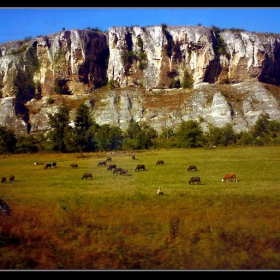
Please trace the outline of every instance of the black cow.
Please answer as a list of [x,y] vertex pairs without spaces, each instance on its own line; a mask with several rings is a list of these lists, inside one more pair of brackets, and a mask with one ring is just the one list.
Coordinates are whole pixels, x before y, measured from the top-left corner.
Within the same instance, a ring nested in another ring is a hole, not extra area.
[[135,171],[144,170],[142,171],[146,170],[145,167],[145,165],[137,165],[135,169]]
[[116,168],[116,164],[112,164],[108,166],[107,171],[109,171],[115,168]]
[[73,168],[77,168],[78,166],[78,164],[71,164],[69,165]]
[[192,165],[188,167],[188,171],[197,171],[197,167],[194,165]]
[[45,169],[51,168],[52,166],[52,164],[46,164],[45,167]]
[[116,174],[121,172],[122,168],[115,168],[113,172],[113,174]]
[[189,181],[189,184],[195,184],[193,183],[200,184],[201,184],[200,177],[191,177]]
[[156,164],[157,165],[163,165],[164,163],[164,161],[162,160],[158,160]]
[[132,155],[132,159],[135,160],[136,160],[136,156],[134,155]]
[[15,180],[15,176],[14,175],[10,175],[9,178],[10,181],[14,181]]
[[56,161],[55,163],[54,161],[51,165],[55,168],[57,165]]
[[120,174],[121,175],[127,175],[128,174],[128,170],[121,169]]
[[97,166],[106,166],[107,164],[106,165],[107,160],[103,161],[100,161]]
[[81,179],[87,178],[85,179],[89,178],[93,179],[92,173],[84,173],[82,178]]
[[1,181],[2,183],[6,182],[6,177],[2,177]]

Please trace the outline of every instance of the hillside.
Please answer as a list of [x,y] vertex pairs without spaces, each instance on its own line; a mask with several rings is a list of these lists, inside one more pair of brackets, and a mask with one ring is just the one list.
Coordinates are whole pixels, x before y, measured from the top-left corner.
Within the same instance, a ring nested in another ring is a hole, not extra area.
[[[90,106],[92,115],[98,124],[110,124],[126,129],[129,120],[133,119],[138,122],[145,122],[158,131],[168,127],[176,127],[184,120],[194,119],[199,121],[205,131],[209,122],[220,127],[230,122],[236,131],[246,131],[253,125],[260,113],[267,112],[271,118],[278,120],[280,116],[279,97],[280,71],[280,35],[232,30],[223,30],[206,28],[202,26],[161,26],[112,27],[106,32],[95,30],[64,30],[57,33],[28,40],[9,42],[0,45],[0,125],[9,126],[21,134],[41,132],[49,130],[47,114],[56,112],[57,108],[64,102],[71,104],[73,117],[79,102],[85,102]],[[193,88],[182,88],[186,74],[193,83]]]

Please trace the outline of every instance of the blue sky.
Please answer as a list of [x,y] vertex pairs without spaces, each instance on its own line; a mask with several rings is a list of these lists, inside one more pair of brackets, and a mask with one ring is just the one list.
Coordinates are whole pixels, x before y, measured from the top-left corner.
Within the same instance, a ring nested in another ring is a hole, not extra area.
[[131,26],[138,25],[143,27],[151,25],[160,25],[164,23],[170,26],[195,26],[199,23],[206,27],[216,26],[220,28],[241,28],[250,31],[276,33],[280,34],[280,8],[252,7],[231,8],[209,7],[202,8],[188,7],[122,7],[113,7],[109,8],[93,7],[70,8],[72,7],[52,8],[48,7],[44,8],[28,7],[19,8],[0,7],[0,43],[16,40],[22,40],[26,37],[35,37],[39,35],[49,35],[61,31],[64,27],[66,30],[75,29],[84,29],[88,27],[94,28],[97,27],[103,31],[107,31],[109,27],[118,26]]

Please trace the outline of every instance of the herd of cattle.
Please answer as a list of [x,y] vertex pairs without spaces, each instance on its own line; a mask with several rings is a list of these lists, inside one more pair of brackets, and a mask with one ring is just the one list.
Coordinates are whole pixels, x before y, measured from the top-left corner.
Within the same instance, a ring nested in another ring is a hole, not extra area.
[[[14,175],[10,175],[9,177],[9,181],[11,181],[11,182],[15,180],[15,176]],[[7,181],[7,179],[5,176],[1,178],[1,182],[3,183]]]
[[[107,171],[113,171],[113,174],[128,175],[128,170],[117,166],[116,164],[109,164]],[[237,178],[235,173],[229,173],[224,176],[221,181],[224,182],[228,181],[237,182]],[[198,176],[192,176],[189,181],[189,185],[194,184],[202,184],[201,182],[201,178]],[[106,160],[100,161],[98,162],[97,166],[107,166],[107,162],[111,162],[112,158],[108,156]],[[137,164],[135,170],[137,172],[141,170],[145,172],[146,168],[144,164],[143,164]],[[45,169],[56,168],[57,164],[56,162],[51,162],[53,163],[49,163],[45,164]],[[88,172],[84,173],[81,179],[93,179],[93,177],[92,173]],[[198,171],[196,165],[190,165],[187,170],[188,172],[197,171]],[[164,165],[164,160],[158,160],[155,165]],[[9,179],[11,182],[15,180],[15,176],[10,174]],[[69,165],[73,168],[78,168],[78,164],[74,163]],[[2,177],[1,182],[4,183],[7,181],[7,177]],[[34,165],[41,165],[45,163],[43,163],[35,162]],[[131,159],[136,160],[135,154],[134,156],[133,154]],[[159,187],[158,194],[163,194]]]
[[[113,174],[128,175],[128,170],[117,166],[116,164],[109,164],[107,170],[108,171],[113,171]],[[224,176],[221,181],[224,182],[228,181],[237,182],[237,178],[235,173],[229,173]],[[189,185],[194,184],[201,185],[201,178],[198,176],[192,176],[189,181]],[[98,162],[97,166],[107,166],[107,162],[111,162],[113,160],[112,159],[109,155],[106,160],[100,161]],[[145,171],[146,169],[145,165],[141,164],[137,164],[135,170],[136,172],[141,171],[139,170]],[[84,173],[81,179],[93,179],[93,174],[89,172],[85,173]],[[52,162],[54,163],[48,163],[45,165],[45,169],[54,168],[57,166],[56,162]],[[197,171],[198,171],[197,166],[195,165],[190,165],[187,170],[188,172]],[[158,160],[155,165],[164,165],[164,160]],[[70,164],[70,167],[74,168],[78,168],[78,164],[74,163],[76,164]],[[160,188],[157,190],[157,194],[161,195],[164,194]],[[136,160],[136,156],[132,154],[132,160]],[[2,183],[6,181],[5,177],[2,178]],[[34,164],[36,165],[40,164],[44,164],[35,162]],[[11,182],[14,178],[12,179],[10,175],[10,178]]]
[[[109,164],[106,171],[113,171],[113,174],[128,175],[128,170],[117,166],[116,164]],[[0,199],[0,214],[5,213],[10,216],[11,210],[5,202]],[[224,175],[221,181],[225,182],[229,181],[236,182],[238,181],[235,173],[230,173],[225,175]],[[189,181],[189,185],[194,184],[201,185],[201,178],[198,176],[192,176]],[[98,162],[97,166],[107,166],[107,162],[111,162],[112,158],[108,156],[106,160]],[[144,164],[136,164],[135,172],[141,171],[146,171],[146,168]],[[49,169],[58,167],[56,162],[55,162],[45,164],[44,169]],[[84,173],[81,179],[93,179],[93,174],[89,172]],[[196,165],[190,165],[187,170],[189,172],[195,172],[199,171]],[[155,165],[163,165],[165,164],[164,160],[158,160]],[[9,178],[10,182],[15,181],[15,176],[10,174]],[[163,195],[164,193],[159,186],[157,193],[159,195]],[[78,168],[78,163],[74,163],[69,166],[73,168]],[[1,182],[4,183],[7,181],[7,177],[2,177]],[[35,162],[34,165],[42,165],[45,163],[39,162]],[[132,160],[136,160],[135,155],[132,155]]]
[[[109,155],[106,160],[100,161],[98,162],[97,166],[108,166],[106,171],[113,171],[113,174],[128,175],[128,170],[117,166],[116,164],[111,164],[107,165],[107,162],[111,162],[113,160],[112,159]],[[229,173],[224,176],[221,181],[224,182],[228,181],[237,182],[237,178],[235,173]],[[194,184],[201,185],[201,178],[198,176],[192,176],[189,181],[189,185]],[[135,172],[142,171],[146,171],[146,168],[144,164],[137,164],[135,168]],[[85,173],[84,173],[81,179],[93,179],[93,174],[89,172]],[[197,172],[198,170],[196,165],[190,165],[187,170],[189,172]],[[51,167],[55,168],[56,166],[56,162],[52,162],[54,163],[49,163],[45,165],[45,169],[51,168]],[[164,160],[158,160],[155,165],[164,165]],[[159,195],[164,195],[163,191],[159,188],[157,191],[158,196]],[[74,163],[69,165],[73,168],[78,168],[78,164]],[[136,160],[135,154],[134,156],[133,154],[131,159]],[[38,163],[33,163],[36,164],[40,164]]]

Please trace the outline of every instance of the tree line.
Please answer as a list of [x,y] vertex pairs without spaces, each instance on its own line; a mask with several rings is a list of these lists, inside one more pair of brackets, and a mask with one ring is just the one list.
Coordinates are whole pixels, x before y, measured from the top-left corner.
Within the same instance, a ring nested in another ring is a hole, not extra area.
[[81,153],[86,152],[127,150],[155,149],[158,148],[191,148],[221,146],[240,145],[254,145],[258,146],[269,145],[280,145],[280,122],[270,119],[268,112],[260,114],[254,126],[247,132],[235,132],[231,124],[227,124],[223,127],[219,127],[209,124],[207,133],[203,131],[198,121],[193,120],[183,121],[177,129],[169,128],[165,128],[159,133],[154,129],[145,123],[138,124],[132,119],[126,131],[121,130],[119,127],[111,126],[107,124],[99,125],[92,119],[89,107],[83,103],[77,108],[73,124],[70,124],[70,107],[64,104],[58,108],[58,112],[52,115],[48,113],[48,123],[51,129],[46,133],[39,133],[35,135],[30,134],[17,136],[12,129],[4,126],[0,126],[0,154],[15,153],[58,152],[66,153],[77,152]]

